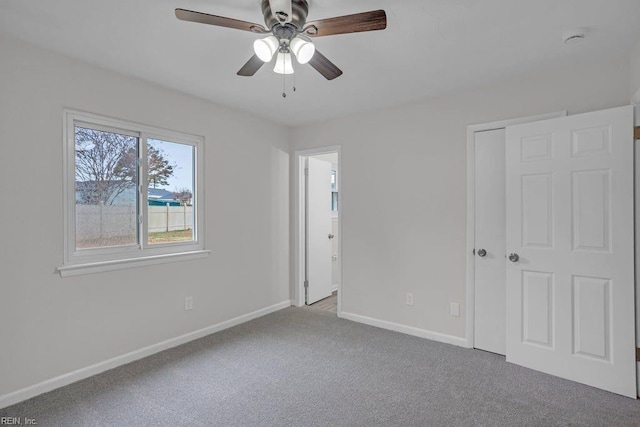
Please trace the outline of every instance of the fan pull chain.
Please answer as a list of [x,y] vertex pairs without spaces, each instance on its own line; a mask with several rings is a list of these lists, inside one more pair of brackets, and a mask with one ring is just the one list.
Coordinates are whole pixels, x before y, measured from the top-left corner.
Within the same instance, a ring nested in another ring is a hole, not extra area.
[[[283,91],[282,95],[284,99],[285,98],[287,97],[286,90],[286,75],[287,74],[283,73]],[[285,70],[286,63],[284,55],[282,56],[283,60],[283,70]]]
[[293,92],[296,92],[296,76],[295,72],[294,63],[295,61],[292,60],[292,68],[294,68],[293,79]]

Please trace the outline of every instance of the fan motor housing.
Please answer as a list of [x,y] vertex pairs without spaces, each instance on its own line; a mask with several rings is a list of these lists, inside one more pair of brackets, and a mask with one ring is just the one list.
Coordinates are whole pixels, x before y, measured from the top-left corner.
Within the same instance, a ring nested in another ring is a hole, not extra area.
[[[290,24],[294,26],[300,31],[305,25],[309,9],[308,4],[306,0],[292,0],[292,18]],[[282,24],[274,17],[269,0],[262,0],[262,10],[267,28],[271,30],[276,26]]]

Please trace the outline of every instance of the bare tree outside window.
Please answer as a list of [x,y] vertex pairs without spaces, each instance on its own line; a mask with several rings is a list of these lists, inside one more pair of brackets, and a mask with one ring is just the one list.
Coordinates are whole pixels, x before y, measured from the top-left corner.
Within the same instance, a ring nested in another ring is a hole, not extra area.
[[180,201],[182,205],[188,206],[192,205],[193,194],[192,193],[190,189],[186,188],[182,188],[175,191],[174,192],[174,199]]
[[84,128],[76,127],[76,154],[75,158],[76,190],[80,203],[92,205],[115,205],[120,194],[137,184],[137,162],[138,138],[136,137]]
[[[138,243],[138,214],[139,210],[137,189],[138,181],[139,137],[81,127],[75,127],[76,232],[76,248],[88,248],[130,245]],[[147,166],[149,184],[151,188],[166,186],[174,172],[174,165],[167,160],[162,150],[149,144],[147,148],[148,153]]]

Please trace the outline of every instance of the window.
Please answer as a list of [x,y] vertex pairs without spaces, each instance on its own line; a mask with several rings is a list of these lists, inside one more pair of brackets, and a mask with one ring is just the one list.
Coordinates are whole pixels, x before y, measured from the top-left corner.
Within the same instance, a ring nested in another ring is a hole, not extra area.
[[162,262],[167,260],[206,255],[203,243],[203,218],[202,161],[203,141],[201,137],[178,133],[81,112],[65,111],[65,264],[58,269],[63,276]]
[[338,204],[339,197],[338,196],[338,176],[337,169],[336,165],[332,165],[331,178],[331,208],[333,217],[337,217],[339,209]]

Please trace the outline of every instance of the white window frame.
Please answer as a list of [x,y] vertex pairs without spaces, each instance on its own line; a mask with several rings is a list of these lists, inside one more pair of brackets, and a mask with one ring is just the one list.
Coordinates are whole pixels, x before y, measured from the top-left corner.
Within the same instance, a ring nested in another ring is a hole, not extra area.
[[[63,113],[63,129],[64,157],[63,162],[64,254],[63,265],[56,268],[61,276],[70,276],[177,261],[205,257],[210,253],[204,246],[204,138],[202,137],[80,111],[65,109]],[[120,133],[137,137],[139,146],[139,179],[137,192],[138,200],[138,243],[124,246],[76,250],[76,234],[75,161],[75,126],[84,126],[94,129]],[[161,244],[147,244],[148,235],[147,224],[148,213],[147,198],[148,177],[147,172],[147,139],[153,139],[192,146],[195,150],[194,167],[194,240],[186,242],[176,242]]]
[[332,218],[334,219],[339,217],[340,207],[339,200],[340,202],[339,189],[339,176],[340,174],[338,165],[332,162],[331,167],[332,172],[335,172],[335,189],[331,189],[332,197],[333,198],[333,194],[334,192],[338,193],[338,210],[336,211],[333,210],[333,199],[332,201],[332,212],[331,210]]

